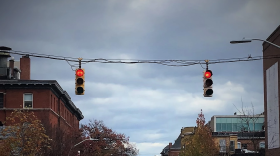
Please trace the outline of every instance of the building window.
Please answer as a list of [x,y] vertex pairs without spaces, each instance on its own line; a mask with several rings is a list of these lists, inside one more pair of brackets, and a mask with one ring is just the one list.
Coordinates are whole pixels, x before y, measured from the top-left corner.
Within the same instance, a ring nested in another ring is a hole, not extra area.
[[28,94],[24,94],[24,108],[32,108],[33,106],[33,95],[29,93]]
[[230,151],[235,151],[235,141],[230,141]]
[[4,108],[3,107],[4,100],[3,102],[4,98],[3,99],[4,96],[3,95],[5,94],[1,93],[0,94],[0,108]]
[[241,142],[238,142],[237,145],[237,149],[241,149]]
[[242,149],[247,149],[247,144],[242,144]]
[[238,123],[233,123],[232,127],[233,125],[233,130],[231,131],[236,132],[238,131],[237,124]]
[[263,129],[263,123],[255,123],[255,131],[262,131]]
[[261,148],[265,148],[265,142],[260,142],[259,145],[260,150]]
[[51,103],[51,109],[53,109],[52,97],[52,93],[51,95],[51,99],[50,97],[51,101],[50,99]]
[[227,126],[227,130],[225,131],[229,132],[232,132],[232,123],[227,123],[226,126]]
[[221,124],[222,130],[223,131],[227,131],[226,124],[227,123],[223,123]]
[[53,99],[53,104],[55,108],[56,105],[55,100],[55,96]]
[[226,151],[226,140],[224,139],[220,139],[219,141],[220,151],[221,153],[225,153]]
[[221,123],[216,123],[216,131],[218,132],[222,131],[221,128]]

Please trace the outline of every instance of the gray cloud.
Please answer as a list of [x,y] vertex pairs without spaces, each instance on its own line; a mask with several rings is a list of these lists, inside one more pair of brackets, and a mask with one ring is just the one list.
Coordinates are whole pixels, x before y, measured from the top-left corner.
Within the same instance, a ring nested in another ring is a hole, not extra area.
[[[72,57],[82,57],[86,59],[104,58],[113,59],[177,59],[194,60],[232,58],[263,55],[261,42],[233,45],[229,44],[230,40],[254,37],[266,39],[279,24],[279,1],[209,1],[205,0],[197,1],[144,0],[126,1],[107,0],[106,1],[9,1],[1,2],[0,9],[1,31],[0,41],[2,45],[11,47],[15,50]],[[90,63],[83,65],[86,71],[86,91],[84,96],[75,96],[74,91],[74,73],[66,61],[61,61],[31,57],[31,78],[57,80],[62,87],[69,93],[77,107],[81,109],[85,117],[80,123],[86,123],[90,119],[96,119],[103,120],[106,125],[119,132],[130,136],[130,140],[140,147],[140,155],[158,155],[165,146],[176,139],[182,127],[187,126],[195,126],[195,119],[202,108],[207,121],[214,115],[222,115],[233,114],[236,110],[235,105],[240,108],[242,99],[246,107],[250,108],[252,102],[257,113],[263,112],[263,78],[262,61],[210,64],[209,68],[213,71],[214,93],[213,98],[203,98],[202,93],[202,72],[206,65],[197,65],[186,67],[171,67],[154,64],[112,64]],[[13,55],[17,61],[20,56]]]

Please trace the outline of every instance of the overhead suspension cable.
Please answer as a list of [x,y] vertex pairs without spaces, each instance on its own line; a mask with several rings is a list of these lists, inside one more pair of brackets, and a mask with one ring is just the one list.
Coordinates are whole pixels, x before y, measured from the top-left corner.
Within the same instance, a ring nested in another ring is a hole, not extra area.
[[[84,59],[80,62],[85,63],[95,62],[98,63],[112,63],[133,64],[141,64],[139,63],[145,64],[149,63],[150,64],[158,64],[168,66],[178,66],[176,67],[185,66],[189,66],[199,64],[206,64],[204,60],[147,60],[127,59],[109,59],[100,58],[96,59]],[[249,57],[235,58],[219,59],[213,60],[209,60],[208,64],[228,63],[233,62],[237,62],[254,61],[258,60],[267,59],[280,58],[280,54],[278,55],[260,56],[256,56],[252,57],[250,54]],[[35,57],[52,59],[59,60],[65,60],[69,65],[69,62],[79,62],[78,58],[61,56],[50,55],[35,53],[16,51],[11,50],[9,51],[1,51],[3,52],[7,52],[13,54],[22,55],[26,55]]]

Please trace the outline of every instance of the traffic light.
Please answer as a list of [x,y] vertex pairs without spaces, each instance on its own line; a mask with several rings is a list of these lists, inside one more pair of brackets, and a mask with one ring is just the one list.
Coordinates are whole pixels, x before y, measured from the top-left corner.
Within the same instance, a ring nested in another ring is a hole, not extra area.
[[213,85],[212,76],[213,75],[211,70],[206,70],[205,72],[204,70],[203,77],[204,86],[203,84],[204,90],[204,97],[212,97],[213,92],[212,85]]
[[84,77],[84,73],[85,75],[84,69],[80,68],[78,68],[77,70],[76,68],[75,76],[76,74],[75,85],[75,91],[76,95],[84,95],[84,90],[85,92],[84,88],[84,84],[85,82]]

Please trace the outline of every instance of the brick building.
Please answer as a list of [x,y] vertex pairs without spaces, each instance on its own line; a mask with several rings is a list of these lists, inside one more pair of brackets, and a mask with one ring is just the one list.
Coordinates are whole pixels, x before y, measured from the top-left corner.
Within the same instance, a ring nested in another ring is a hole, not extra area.
[[[280,73],[279,67],[280,57],[280,49],[268,43],[264,42],[263,45],[263,57],[269,59],[263,59],[263,65],[264,87],[264,99],[265,121],[266,121],[265,128],[266,137],[265,141],[266,147],[265,146],[266,155],[274,156],[278,156],[280,152],[280,126],[279,121],[280,117],[279,96],[280,92],[279,91],[280,77],[279,73]],[[266,40],[277,45],[280,45],[280,24],[276,29]]]
[[160,154],[162,155],[160,156],[178,156],[181,151],[181,149],[185,147],[184,145],[185,141],[189,136],[194,134],[195,128],[196,127],[182,127],[181,131],[178,137],[175,141],[173,145],[171,141],[165,148],[164,148]]
[[63,131],[70,131],[79,129],[79,121],[84,118],[81,111],[75,106],[67,92],[63,90],[56,80],[30,80],[30,59],[27,55],[20,58],[20,63],[15,64],[13,59],[11,59],[8,64],[7,59],[11,56],[5,52],[0,52],[0,126],[7,126],[2,124],[14,109],[27,109],[34,112],[37,117],[41,120],[47,129],[48,133],[53,134],[52,130],[57,128]]

